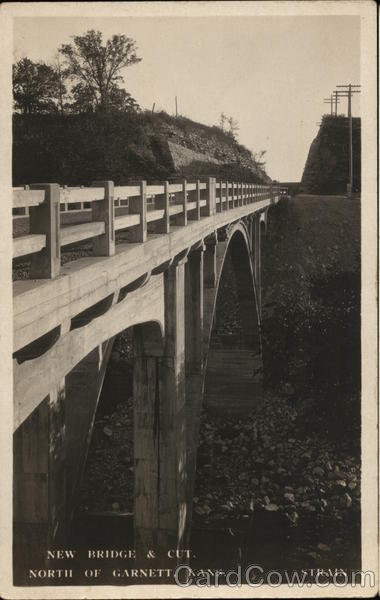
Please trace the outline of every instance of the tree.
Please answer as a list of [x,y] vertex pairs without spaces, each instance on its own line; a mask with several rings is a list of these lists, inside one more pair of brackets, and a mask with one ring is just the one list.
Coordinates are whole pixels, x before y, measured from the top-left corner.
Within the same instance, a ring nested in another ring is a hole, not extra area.
[[58,110],[63,114],[68,106],[67,99],[67,88],[65,84],[67,77],[67,73],[62,67],[59,56],[59,54],[56,58],[55,67],[54,67],[57,79],[57,94]]
[[96,106],[93,94],[91,89],[87,85],[80,82],[73,86],[71,90],[72,102],[70,105],[70,110],[75,113],[88,113],[95,112]]
[[110,103],[109,110],[116,110],[126,112],[137,112],[141,109],[135,100],[125,89],[115,86],[111,88],[110,93],[109,99]]
[[120,73],[122,69],[142,60],[136,56],[137,51],[134,40],[124,35],[114,35],[103,45],[101,31],[89,30],[83,35],[73,36],[73,43],[62,45],[59,51],[65,62],[65,66],[68,76],[75,84],[72,90],[77,102],[85,97],[87,105],[91,105],[93,110],[107,111],[115,107],[115,101],[118,96],[122,107],[125,103],[126,97],[123,92],[130,97],[126,92],[118,87],[118,83],[124,81]]
[[254,160],[259,167],[264,168],[266,164],[266,161],[264,160],[263,159],[267,151],[265,150],[261,150],[261,151],[255,154],[254,156]]
[[239,127],[238,121],[236,120],[235,120],[232,116],[228,118],[229,130],[229,134],[236,140],[238,135]]
[[53,67],[42,62],[34,62],[25,57],[13,65],[13,88],[14,106],[16,110],[24,114],[42,113],[57,112],[57,108],[60,91],[60,85],[59,78]]
[[223,111],[220,116],[220,127],[222,131],[224,131],[225,125],[227,118]]

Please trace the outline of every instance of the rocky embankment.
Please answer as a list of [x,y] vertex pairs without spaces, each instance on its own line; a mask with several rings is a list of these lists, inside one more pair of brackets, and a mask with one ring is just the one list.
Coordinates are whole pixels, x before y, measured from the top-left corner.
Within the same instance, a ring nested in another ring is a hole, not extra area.
[[216,126],[208,126],[180,116],[176,118],[162,112],[153,114],[149,111],[138,113],[87,114],[77,115],[13,115],[13,185],[22,185],[46,181],[57,182],[64,186],[91,185],[92,181],[108,179],[119,185],[125,185],[132,180],[163,181],[172,177],[198,178],[202,176],[213,176],[236,181],[250,181],[260,183],[269,183],[270,179],[251,151],[236,141],[232,135]]
[[[316,137],[311,144],[304,170],[301,183],[301,190],[306,193],[317,194],[345,194],[347,190],[349,163],[349,127],[348,118],[324,115],[320,128]],[[353,118],[353,191],[360,191],[361,187],[361,123],[360,118]]]

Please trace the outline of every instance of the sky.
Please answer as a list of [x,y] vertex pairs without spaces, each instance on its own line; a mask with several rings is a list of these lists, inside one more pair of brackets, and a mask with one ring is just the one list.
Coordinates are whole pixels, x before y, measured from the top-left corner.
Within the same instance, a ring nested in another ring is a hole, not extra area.
[[[101,30],[105,39],[116,33],[132,37],[136,42],[141,62],[124,70],[125,87],[143,108],[162,110],[175,114],[175,95],[178,99],[178,113],[211,126],[218,124],[222,112],[239,121],[239,141],[254,153],[266,150],[266,169],[270,177],[282,181],[297,181],[301,178],[310,145],[317,133],[321,115],[330,111],[330,106],[322,101],[333,92],[337,84],[360,84],[360,17],[340,16],[318,16],[124,17],[115,18],[61,17],[22,17],[14,19],[14,59],[27,58],[52,62],[60,45],[72,41],[71,36],[85,33],[89,29]],[[359,93],[353,99],[353,116],[360,116]],[[337,113],[347,113],[346,99],[342,100]]]

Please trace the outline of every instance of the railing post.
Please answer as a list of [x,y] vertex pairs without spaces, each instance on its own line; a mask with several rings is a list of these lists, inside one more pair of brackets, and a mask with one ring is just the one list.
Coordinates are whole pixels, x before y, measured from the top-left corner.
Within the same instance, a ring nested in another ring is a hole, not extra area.
[[196,205],[195,209],[190,210],[189,213],[188,219],[191,220],[200,220],[201,213],[200,200],[200,182],[198,179],[195,183],[196,188],[195,191],[195,201]]
[[45,234],[46,238],[46,245],[40,252],[33,254],[31,259],[30,278],[37,279],[54,278],[59,275],[61,262],[60,243],[60,191],[59,184],[32,184],[29,189],[41,190],[45,190],[45,199],[43,203],[38,206],[30,207],[30,234]]
[[96,201],[92,203],[92,221],[103,221],[105,225],[105,234],[93,238],[93,252],[95,256],[111,256],[115,254],[115,240],[114,217],[114,205],[113,201],[114,189],[114,185],[113,181],[96,181],[91,184],[91,187],[104,187],[104,196],[103,200]]
[[226,210],[229,210],[229,183],[230,182],[226,181]]
[[213,177],[211,177],[206,180],[207,187],[206,192],[206,205],[204,208],[204,216],[214,216],[216,213],[216,179]]
[[[25,207],[24,210],[24,215],[25,217],[29,217],[30,216],[30,212],[29,207]],[[31,188],[30,187],[29,185],[24,185],[24,189],[26,190]]]
[[[219,182],[216,182],[215,187],[215,192],[216,196],[215,201],[215,207],[216,213],[218,213],[222,211],[222,183],[219,179]],[[217,185],[219,185],[219,202],[217,202],[218,198],[217,197]]]
[[147,239],[147,200],[146,196],[147,190],[147,185],[146,181],[140,181],[140,195],[137,197],[129,198],[129,214],[140,214],[140,224],[135,227],[131,228],[130,233],[130,241],[144,243]]
[[200,181],[199,178],[196,182],[196,213],[195,211],[196,216],[196,220],[200,220],[201,214],[201,208],[200,204],[201,198],[200,185]]
[[231,184],[231,193],[232,209],[235,207],[235,185],[233,181]]
[[186,226],[187,224],[187,181],[184,179],[182,182],[182,199],[181,197],[183,211],[182,213],[178,215],[178,219],[176,221],[177,224],[181,226]]
[[157,208],[165,210],[164,211],[163,219],[157,222],[155,232],[163,234],[169,233],[170,229],[170,201],[169,182],[165,180],[164,185],[164,194],[156,200],[156,204]]

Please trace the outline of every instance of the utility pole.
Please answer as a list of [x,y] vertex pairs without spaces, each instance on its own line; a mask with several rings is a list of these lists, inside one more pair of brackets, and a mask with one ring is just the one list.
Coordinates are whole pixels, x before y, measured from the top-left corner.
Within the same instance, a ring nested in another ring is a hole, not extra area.
[[333,117],[333,95],[331,94],[330,98],[326,98],[324,99],[324,103],[329,103],[331,107],[331,113],[330,113]]
[[337,106],[339,102],[340,104],[340,101],[338,99],[338,93],[335,89],[334,93],[335,97],[335,116],[337,116]]
[[177,96],[175,96],[175,105],[176,113],[176,117],[178,117],[178,109],[177,100]]
[[338,85],[335,87],[344,89],[338,90],[335,94],[344,97],[348,97],[348,109],[347,116],[348,114],[349,132],[349,181],[347,185],[347,194],[348,198],[352,198],[353,182],[353,162],[352,121],[352,93],[360,93],[361,89],[355,89],[362,87],[359,85],[355,85],[351,84]]

